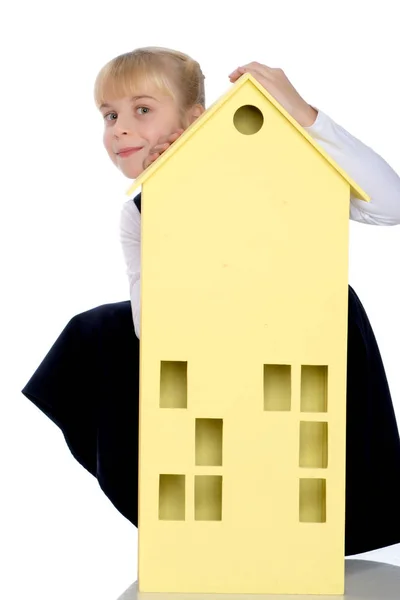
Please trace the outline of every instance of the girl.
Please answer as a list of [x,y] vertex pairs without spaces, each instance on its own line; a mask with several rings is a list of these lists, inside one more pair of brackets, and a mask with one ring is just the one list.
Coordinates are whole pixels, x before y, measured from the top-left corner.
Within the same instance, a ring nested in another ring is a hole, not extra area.
[[[132,524],[137,525],[137,499],[140,285],[140,220],[141,194],[123,204],[121,216],[121,239],[130,287],[130,300],[100,306],[73,317],[21,392],[59,426],[73,455],[98,481],[101,488],[114,505]],[[400,543],[400,441],[390,393],[378,347],[368,318],[354,290],[349,286],[347,390],[346,539],[346,556]],[[100,71],[95,84],[95,101],[104,118],[104,145],[113,163],[130,179],[134,179],[178,138],[181,133],[205,111],[204,77],[198,63],[185,54],[161,48],[142,48],[114,58]],[[381,157],[334,122],[325,113],[306,103],[289,82],[283,71],[254,62],[237,69],[229,76],[232,83],[245,72],[250,72],[371,197],[370,204],[351,198],[349,218],[367,224],[392,225],[400,223],[400,178]]]

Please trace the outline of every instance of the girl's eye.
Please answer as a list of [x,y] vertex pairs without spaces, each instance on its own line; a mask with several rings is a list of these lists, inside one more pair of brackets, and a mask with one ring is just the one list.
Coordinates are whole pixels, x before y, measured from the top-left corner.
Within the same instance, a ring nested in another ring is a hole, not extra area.
[[[108,119],[109,116],[113,115],[117,116],[118,115],[114,112],[111,112],[104,115],[104,120],[108,121],[111,120],[111,121],[116,119]],[[137,110],[142,110],[146,112],[142,113],[140,114],[149,114],[147,113],[151,110],[147,107],[141,106],[143,107],[138,107]]]

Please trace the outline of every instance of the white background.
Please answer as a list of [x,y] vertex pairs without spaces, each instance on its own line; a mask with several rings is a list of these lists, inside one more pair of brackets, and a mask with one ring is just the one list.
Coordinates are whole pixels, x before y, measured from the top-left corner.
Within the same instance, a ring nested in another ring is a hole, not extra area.
[[[91,476],[73,459],[59,429],[19,392],[72,316],[97,305],[130,298],[118,231],[119,217],[129,183],[110,161],[102,145],[102,118],[95,108],[92,91],[97,72],[112,57],[140,46],[156,45],[179,49],[198,59],[206,76],[207,106],[230,88],[228,74],[240,65],[253,60],[283,69],[302,96],[376,151],[400,174],[400,107],[399,71],[400,41],[395,1],[319,1],[174,2],[92,1],[44,2],[10,2],[1,19],[1,176],[0,180],[1,214],[1,413],[0,418],[1,496],[1,558],[0,598],[18,600],[28,596],[42,599],[113,600],[136,579],[136,529],[118,513]],[[350,223],[350,284],[354,287],[368,313],[381,350],[398,418],[400,414],[400,371],[398,365],[400,330],[398,311],[400,298],[399,275],[400,229]],[[400,564],[400,545],[371,555],[378,560]]]

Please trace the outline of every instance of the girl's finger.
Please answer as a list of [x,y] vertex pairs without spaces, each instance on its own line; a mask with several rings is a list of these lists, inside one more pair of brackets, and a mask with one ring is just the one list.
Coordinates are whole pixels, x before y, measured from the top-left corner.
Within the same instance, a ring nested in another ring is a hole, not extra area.
[[184,131],[183,130],[179,130],[176,132],[174,132],[168,135],[161,136],[158,140],[157,145],[161,145],[166,143],[170,143],[173,138],[175,137],[179,137],[180,133]]
[[238,67],[238,68],[233,71],[233,72],[229,74],[229,77],[233,77],[238,75],[238,74],[242,72],[242,67]]
[[234,83],[242,74],[247,73],[251,74],[263,87],[267,89],[270,87],[272,80],[270,76],[264,72],[259,71],[252,68],[246,68],[236,76],[230,78]]
[[248,73],[253,75],[260,83],[263,78],[266,82],[269,78],[269,73],[265,73],[267,72],[261,70],[248,67],[244,70],[244,73]]
[[144,163],[144,168],[146,168],[156,160],[160,155],[161,154],[157,153],[148,156]]
[[245,70],[255,70],[253,71],[258,72],[261,74],[268,75],[273,73],[274,69],[264,64],[259,63],[255,61],[252,62],[242,66],[241,68]]
[[180,136],[183,132],[183,130],[181,130],[177,132],[172,133],[169,139],[172,141],[174,141],[180,137]]
[[239,67],[228,76],[231,78],[236,79],[242,75],[247,72],[254,75],[256,74],[262,77],[268,78],[272,73],[273,69],[265,65],[262,65],[258,63],[253,62],[243,66]]
[[[149,156],[153,162],[155,156],[157,158],[161,153],[167,150],[170,146],[181,134],[184,130],[182,129],[175,132],[169,136],[161,137],[157,145],[150,149]],[[168,140],[163,142],[161,140]]]
[[151,155],[152,153],[161,151],[167,149],[170,144],[168,143],[164,143],[162,144],[158,144],[150,150]]

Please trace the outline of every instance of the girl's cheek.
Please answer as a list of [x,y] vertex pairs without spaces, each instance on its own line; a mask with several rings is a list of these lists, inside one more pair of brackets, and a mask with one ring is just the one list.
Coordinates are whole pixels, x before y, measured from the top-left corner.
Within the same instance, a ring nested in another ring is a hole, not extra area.
[[108,132],[105,132],[104,136],[103,137],[103,143],[106,149],[109,154],[113,154],[112,149],[112,142],[111,137]]
[[103,145],[108,149],[109,144],[110,140],[110,138],[107,131],[104,131],[103,136]]

